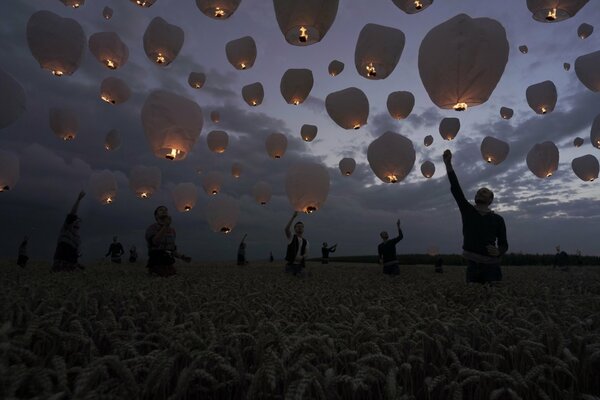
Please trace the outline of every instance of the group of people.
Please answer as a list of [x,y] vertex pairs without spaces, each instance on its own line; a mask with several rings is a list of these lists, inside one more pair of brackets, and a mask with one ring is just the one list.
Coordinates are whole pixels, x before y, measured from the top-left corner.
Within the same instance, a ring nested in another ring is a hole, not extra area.
[[[125,253],[124,247],[118,240],[117,236],[113,236],[113,241],[110,245],[108,250],[104,257],[110,256],[112,263],[120,264],[122,261],[122,257]],[[132,245],[129,251],[129,263],[136,263],[138,256],[136,246]]]

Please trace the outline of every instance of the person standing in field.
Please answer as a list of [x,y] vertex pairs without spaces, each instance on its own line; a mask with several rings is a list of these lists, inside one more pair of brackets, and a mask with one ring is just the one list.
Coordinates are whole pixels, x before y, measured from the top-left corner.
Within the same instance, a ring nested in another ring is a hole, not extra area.
[[396,246],[399,241],[403,239],[403,233],[400,226],[400,220],[398,219],[396,223],[398,234],[395,238],[389,240],[389,235],[387,231],[381,231],[380,236],[383,241],[378,246],[379,263],[383,268],[383,273],[389,275],[399,275],[399,263],[396,251]]
[[463,256],[467,261],[466,282],[489,283],[502,280],[502,274],[500,264],[500,258],[508,249],[505,224],[504,219],[489,208],[494,198],[493,192],[485,187],[479,189],[476,193],[474,206],[467,201],[459,184],[458,179],[452,165],[452,154],[450,150],[446,150],[443,154],[443,158],[451,188],[451,192],[461,212],[463,237]]
[[155,209],[154,214],[156,222],[148,227],[146,231],[145,237],[148,247],[148,258],[147,267],[150,274],[155,274],[162,277],[167,277],[177,274],[174,267],[175,259],[178,258],[186,262],[190,262],[191,258],[179,253],[175,244],[176,234],[175,230],[171,225],[171,217],[169,216],[167,207],[160,206]]
[[299,212],[295,211],[284,229],[288,242],[285,256],[286,264],[285,271],[293,274],[294,276],[301,275],[305,266],[305,259],[309,249],[308,241],[303,237],[304,233],[304,225],[300,220],[294,224],[294,234],[291,233],[291,224],[297,216]]
[[23,240],[19,246],[18,251],[18,256],[17,265],[21,267],[21,268],[25,268],[28,260],[29,259],[27,245],[28,247],[28,236],[24,236]]
[[322,258],[321,263],[324,264],[328,264],[329,258],[329,254],[335,252],[337,248],[337,243],[330,247],[329,248],[327,242],[324,242],[322,247],[321,250],[322,254]]
[[110,254],[111,258],[111,262],[114,263],[121,264],[121,258],[124,253],[125,253],[124,249],[122,245],[118,240],[117,236],[113,236],[113,241],[110,245],[108,251],[105,255],[105,257],[109,256]]
[[245,233],[238,247],[237,258],[237,265],[245,265],[246,263],[246,256],[245,258],[246,251],[246,247],[245,238],[248,236]]
[[135,245],[132,245],[130,248],[129,253],[130,253],[129,257],[129,261],[130,263],[134,263],[136,262],[138,257],[137,250]]
[[52,271],[72,271],[76,269],[85,269],[82,265],[77,262],[80,255],[80,249],[81,241],[79,232],[81,220],[77,215],[78,208],[81,201],[85,195],[85,191],[81,191],[78,196],[75,202],[66,218],[60,231],[54,256]]

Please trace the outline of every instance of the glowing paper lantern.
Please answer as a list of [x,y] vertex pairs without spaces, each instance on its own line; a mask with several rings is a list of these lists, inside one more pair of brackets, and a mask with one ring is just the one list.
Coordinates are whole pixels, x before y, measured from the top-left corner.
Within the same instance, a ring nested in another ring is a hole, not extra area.
[[301,127],[301,136],[303,140],[307,142],[311,142],[316,137],[318,130],[317,126],[313,125],[305,124]]
[[578,36],[582,39],[585,39],[590,36],[593,32],[594,28],[593,26],[586,23],[582,23],[578,28],[577,32]]
[[338,4],[338,0],[273,0],[274,7],[277,20],[280,29],[288,43],[298,46],[307,46],[318,42],[322,40],[333,23],[337,14]]
[[405,41],[405,34],[400,30],[395,28],[369,23],[364,26],[359,35],[355,49],[355,65],[357,70],[360,75],[366,78],[375,80],[384,79],[392,73],[398,63],[404,47]]
[[225,131],[214,130],[208,133],[207,138],[207,143],[209,148],[212,152],[219,153],[224,153],[228,145],[229,140],[228,135]]
[[168,23],[163,19],[159,17],[155,17],[148,26],[144,34],[143,39],[144,50],[148,58],[154,63],[161,66],[166,66],[172,63],[179,53],[184,43],[184,32],[180,27]]
[[559,22],[574,16],[589,0],[527,0],[527,7],[532,13],[533,19],[540,22]]
[[566,70],[564,71],[569,71],[571,66],[570,63],[565,63],[564,62],[563,67]]
[[414,14],[424,10],[432,4],[434,0],[391,0],[395,5],[403,11],[408,14]]
[[218,124],[220,121],[220,113],[217,111],[211,111],[210,116],[212,122],[216,124]]
[[209,195],[214,195],[218,194],[221,190],[222,182],[223,182],[223,178],[222,174],[216,171],[210,171],[202,176],[202,186],[205,192]]
[[481,154],[484,160],[488,163],[492,164],[497,165],[504,161],[508,155],[509,151],[509,144],[501,140],[488,136],[486,136],[483,140],[480,147]]
[[137,197],[143,199],[150,198],[159,188],[161,184],[161,170],[157,167],[149,167],[141,165],[137,165],[132,168],[130,172],[129,181],[130,187]]
[[427,135],[424,139],[424,146],[427,147],[428,147],[433,143],[434,139],[432,135]]
[[145,8],[151,7],[157,0],[130,0],[130,1],[139,6]]
[[430,178],[434,175],[435,171],[435,165],[430,161],[426,161],[422,163],[421,167],[421,171],[422,175],[426,178]]
[[183,160],[191,150],[201,132],[203,121],[202,111],[196,102],[170,92],[162,90],[156,90],[148,96],[142,108],[141,114],[143,127],[153,153],[160,158],[166,158],[170,160]]
[[113,173],[108,170],[103,170],[98,172],[93,172],[90,177],[90,187],[93,197],[101,203],[101,204],[106,205],[112,204],[115,200],[117,195],[118,187],[116,179]]
[[514,113],[514,111],[510,108],[505,107],[501,107],[500,112],[501,117],[506,120],[511,119]]
[[287,172],[285,180],[285,185],[286,193],[291,204],[295,211],[311,213],[322,207],[327,198],[330,184],[330,180],[328,171],[323,165],[310,162],[300,162],[290,166]]
[[421,79],[426,90],[433,103],[444,109],[453,109],[460,111],[486,102],[495,88],[503,73],[508,60],[509,47],[504,28],[498,21],[488,18],[472,18],[464,14],[460,14],[430,30],[421,43],[419,50],[418,66]]
[[356,167],[356,163],[354,159],[352,158],[343,158],[339,163],[339,167],[340,171],[343,176],[351,176],[354,171]]
[[19,179],[20,171],[20,166],[19,159],[16,155],[6,151],[0,149],[0,192],[5,192],[11,190],[13,190],[15,186]]
[[105,138],[104,144],[104,148],[109,151],[117,150],[120,147],[121,143],[121,138],[119,132],[115,129],[111,129],[113,130],[109,131]]
[[576,137],[573,142],[574,147],[581,147],[584,143],[584,139],[580,137]]
[[102,13],[103,17],[107,20],[109,20],[112,18],[113,14],[113,9],[107,6],[105,7],[104,8]]
[[519,46],[519,51],[524,54],[527,54],[528,52],[528,47],[526,45],[523,45]]
[[368,146],[367,156],[370,167],[378,178],[385,183],[396,183],[402,181],[413,168],[416,157],[415,149],[411,140],[397,133],[387,131]]
[[552,81],[547,80],[543,82],[529,86],[526,91],[526,96],[528,104],[537,114],[546,114],[553,111],[557,101],[557,92],[556,87]]
[[540,178],[545,178],[549,177],[557,170],[559,161],[559,151],[555,144],[550,141],[546,141],[546,142],[535,144],[528,153],[526,159],[527,166],[533,173],[535,175]]
[[326,98],[325,104],[328,114],[334,122],[344,129],[358,129],[367,124],[369,112],[369,102],[367,96],[358,88],[352,87],[343,90],[331,93]]
[[287,138],[284,134],[280,133],[272,133],[266,138],[265,143],[266,149],[268,154],[271,158],[278,159],[284,156],[287,146]]
[[268,183],[263,181],[259,181],[254,185],[253,190],[253,196],[257,203],[262,205],[266,205],[270,200],[272,196],[272,191],[271,187]]
[[187,212],[191,210],[195,205],[197,201],[198,193],[198,189],[194,184],[189,182],[180,183],[175,186],[172,191],[172,196],[177,210],[181,212]]
[[100,93],[100,98],[107,103],[115,105],[120,104],[128,100],[131,95],[131,91],[127,84],[122,80],[118,78],[112,77],[108,77],[103,80],[101,84]]
[[255,42],[253,38],[249,36],[246,36],[239,39],[231,41],[226,44],[226,55],[228,60],[233,67],[239,70],[243,70],[251,68],[256,60],[257,50]]
[[63,18],[49,11],[38,11],[31,16],[27,24],[27,40],[29,48],[33,56],[43,69],[50,71],[56,76],[71,75],[77,70],[81,63],[85,44],[85,35],[83,29],[77,21],[69,18]]
[[298,105],[302,103],[308,96],[312,88],[314,83],[312,71],[308,69],[288,69],[282,77],[280,85],[280,90],[283,97],[288,104]]
[[204,73],[196,72],[191,72],[188,78],[188,83],[191,87],[195,89],[199,89],[203,87],[206,80],[206,77]]
[[26,98],[24,89],[17,80],[16,80],[9,74],[0,68],[0,129],[7,127],[13,123],[22,115],[26,108]]
[[328,73],[332,76],[336,76],[340,74],[343,70],[345,65],[340,61],[336,60],[334,60],[329,64],[328,69]]
[[90,51],[101,64],[110,69],[116,69],[126,64],[129,54],[128,48],[124,42],[122,42],[118,34],[114,32],[100,32],[91,35],[89,39],[88,44]]
[[216,19],[226,19],[230,17],[236,10],[240,4],[241,0],[196,0],[196,4],[202,13],[211,18]]
[[590,133],[590,140],[593,146],[600,149],[600,114],[598,114],[593,121]]
[[241,164],[236,162],[232,166],[232,176],[237,179],[238,178],[240,178],[242,171],[242,166]]
[[206,216],[209,225],[214,232],[218,232],[226,234],[231,232],[234,228],[239,217],[240,211],[239,202],[227,195],[223,195],[209,199],[206,209]]
[[406,91],[397,91],[389,94],[387,100],[387,107],[388,111],[393,118],[400,120],[404,119],[408,117],[412,111],[415,103],[414,95],[410,92]]
[[575,62],[575,71],[580,82],[590,90],[594,92],[600,91],[600,51],[597,51],[578,57]]
[[79,128],[78,118],[76,113],[70,109],[64,108],[51,108],[49,111],[50,123],[50,127],[56,136],[66,141],[74,140],[77,135]]
[[86,0],[60,0],[65,6],[73,8],[78,8],[83,5],[84,5],[85,1]]
[[248,105],[253,106],[257,106],[261,104],[263,100],[264,96],[264,90],[262,84],[259,82],[247,85],[242,88],[242,96],[244,100]]
[[441,136],[444,140],[451,141],[455,138],[460,129],[460,119],[452,117],[447,118],[443,118],[440,123],[439,128],[439,132]]
[[597,158],[594,156],[589,154],[581,157],[578,157],[572,160],[572,168],[574,172],[581,180],[586,181],[592,181],[598,178],[598,176],[600,169],[600,165]]

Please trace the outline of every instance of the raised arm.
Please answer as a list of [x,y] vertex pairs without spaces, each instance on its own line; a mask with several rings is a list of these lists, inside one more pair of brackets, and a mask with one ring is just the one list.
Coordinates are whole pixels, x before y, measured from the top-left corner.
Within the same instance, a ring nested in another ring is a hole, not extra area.
[[403,233],[400,226],[400,219],[397,219],[396,226],[397,226],[398,236],[392,240],[396,243],[403,239]]
[[466,206],[470,206],[470,203],[466,199],[458,181],[458,179],[454,171],[452,164],[452,154],[450,150],[446,150],[443,154],[443,160],[446,167],[447,174],[451,185],[451,192],[460,209]]
[[247,236],[247,234],[244,234],[244,235],[240,243],[240,244],[244,243],[245,239]]
[[291,226],[295,218],[297,217],[298,213],[299,212],[295,211],[294,212],[291,218],[288,222],[284,229],[286,236],[288,240],[292,237],[291,232]]
[[77,214],[78,209],[81,199],[85,196],[85,192],[84,191],[80,191],[76,200],[71,209],[70,214]]

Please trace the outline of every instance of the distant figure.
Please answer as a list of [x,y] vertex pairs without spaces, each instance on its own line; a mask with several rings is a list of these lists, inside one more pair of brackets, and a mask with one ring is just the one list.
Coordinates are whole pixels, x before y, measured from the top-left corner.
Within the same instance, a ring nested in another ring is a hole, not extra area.
[[28,243],[28,236],[24,236],[23,240],[19,246],[18,251],[18,258],[17,263],[21,268],[25,268],[28,260],[29,259],[28,255],[28,251],[27,247]]
[[329,258],[329,253],[333,253],[335,252],[337,248],[337,243],[330,247],[329,248],[327,242],[324,242],[322,248],[321,247],[322,255],[322,264],[328,264]]
[[150,274],[155,274],[162,277],[166,277],[177,274],[174,267],[175,259],[178,258],[186,262],[190,262],[191,258],[177,252],[177,248],[175,243],[176,235],[175,229],[171,227],[171,218],[168,214],[168,209],[164,206],[160,206],[155,209],[154,214],[156,222],[147,228],[145,236],[147,242],[149,259],[147,265]]
[[113,241],[110,245],[108,251],[105,255],[105,257],[109,256],[110,254],[111,258],[111,262],[121,264],[121,258],[124,253],[125,253],[124,249],[122,245],[118,240],[117,236],[113,236]]
[[398,236],[392,239],[389,239],[389,235],[387,231],[381,231],[380,236],[383,241],[378,246],[379,263],[382,265],[384,274],[393,275],[399,275],[399,263],[396,251],[396,244],[403,239],[403,234],[400,225],[400,220],[398,219],[396,223],[398,234]]
[[237,265],[244,265],[247,263],[245,255],[246,253],[246,247],[245,238],[248,236],[245,233],[238,247],[237,258]]
[[569,269],[569,257],[567,253],[563,250],[558,253],[556,259],[556,263],[559,268],[563,271],[568,271]]
[[435,274],[436,273],[443,273],[443,261],[442,257],[438,257],[435,262],[434,267]]
[[467,261],[466,282],[489,283],[502,280],[502,274],[500,264],[500,258],[508,249],[505,224],[503,218],[488,208],[494,197],[493,192],[485,187],[478,190],[475,196],[475,206],[471,205],[466,199],[458,181],[451,162],[452,154],[450,150],[443,152],[443,157],[451,187],[451,192],[460,210],[463,227],[463,255]]
[[582,254],[581,250],[577,249],[576,254],[576,261],[578,266],[581,267],[583,265]]
[[302,272],[305,267],[305,257],[308,253],[309,247],[308,241],[303,237],[304,231],[304,224],[299,221],[294,224],[294,235],[291,234],[291,224],[297,216],[299,212],[295,211],[284,229],[288,242],[285,259],[286,263],[285,272],[291,273],[295,276],[302,275]]
[[54,256],[52,271],[72,271],[76,269],[84,269],[84,267],[77,262],[80,255],[79,251],[81,242],[79,232],[81,219],[77,216],[77,212],[80,202],[85,195],[85,191],[81,191],[78,196],[71,210],[67,216],[60,231]]
[[553,264],[553,269],[559,266],[560,250],[560,245],[556,245],[558,246],[555,246],[556,253],[555,254]]
[[274,257],[271,251],[270,254],[269,260],[271,263],[274,262]]
[[134,263],[136,262],[138,257],[137,250],[135,245],[132,245],[129,251],[130,255],[129,256],[129,261],[130,263]]

